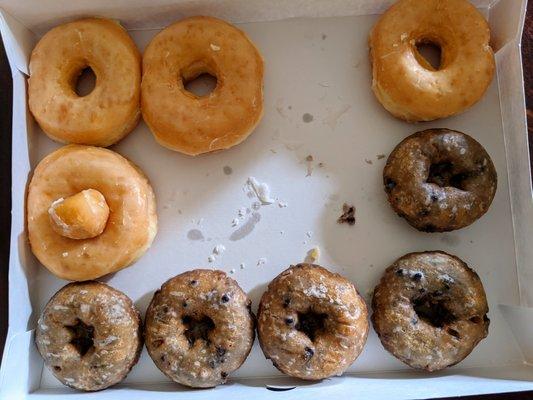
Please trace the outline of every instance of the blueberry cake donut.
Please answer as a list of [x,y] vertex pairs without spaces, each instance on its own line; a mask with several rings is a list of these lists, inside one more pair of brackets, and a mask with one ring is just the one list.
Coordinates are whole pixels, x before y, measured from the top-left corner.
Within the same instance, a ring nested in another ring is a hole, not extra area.
[[273,365],[285,374],[307,380],[319,380],[335,375],[340,375],[352,364],[362,351],[368,335],[367,306],[352,283],[340,275],[332,273],[320,266],[312,264],[298,264],[289,268],[276,277],[269,285],[260,302],[258,314],[258,336],[261,347],[266,357],[272,360]]
[[55,294],[48,303],[38,321],[35,341],[45,365],[62,384],[82,391],[95,391],[104,389],[123,380],[138,360],[143,345],[140,315],[131,300],[123,293],[103,283],[92,281],[67,284]]
[[148,308],[146,316],[145,335],[147,349],[156,366],[172,380],[183,385],[199,388],[213,387],[225,383],[229,374],[238,369],[248,356],[255,338],[254,317],[251,311],[251,302],[236,282],[221,271],[198,269],[178,275],[165,282],[155,294]]
[[458,363],[468,356],[474,348],[488,333],[489,321],[487,317],[488,307],[484,290],[479,276],[460,259],[440,251],[407,254],[396,261],[387,269],[374,291],[372,306],[373,310],[372,323],[384,347],[396,357],[411,367],[431,371],[440,370]]
[[389,156],[383,174],[384,183],[389,202],[396,213],[418,230],[428,232],[442,232],[456,230],[470,225],[486,213],[492,203],[497,187],[497,174],[491,159],[481,144],[466,134],[448,129],[429,129],[411,135],[402,141]]

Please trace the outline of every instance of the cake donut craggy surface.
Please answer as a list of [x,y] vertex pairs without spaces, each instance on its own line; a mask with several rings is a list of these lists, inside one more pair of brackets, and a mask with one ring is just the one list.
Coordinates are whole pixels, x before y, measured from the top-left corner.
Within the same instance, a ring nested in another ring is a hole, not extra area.
[[488,335],[489,320],[487,317],[488,307],[484,289],[479,276],[459,258],[440,251],[407,254],[396,261],[386,270],[374,291],[372,306],[373,310],[372,319],[373,325],[384,347],[396,357],[411,367],[431,371],[439,370],[456,364],[468,356],[477,344]]
[[138,360],[143,345],[140,315],[130,299],[123,293],[105,284],[93,281],[71,283],[63,287],[50,299],[38,321],[35,342],[46,366],[59,381],[65,385],[79,390],[90,391],[102,390],[123,380]]
[[249,354],[255,338],[254,317],[251,311],[251,302],[236,282],[221,271],[199,269],[183,273],[169,280],[155,293],[146,313],[145,330],[146,346],[149,354],[158,368],[173,381],[190,387],[203,388],[212,387],[225,383],[229,375],[240,367]]
[[429,232],[442,232],[455,230],[470,225],[486,213],[492,203],[497,187],[497,174],[491,159],[483,147],[471,137],[461,132],[445,129],[429,129],[411,135],[398,144],[388,158],[383,173],[384,183],[389,202],[398,215],[406,219],[409,224],[419,230]]
[[285,374],[307,380],[319,380],[335,375],[341,375],[356,359],[362,351],[368,335],[367,306],[353,284],[341,276],[315,264],[298,264],[289,268],[276,277],[269,285],[260,302],[258,314],[258,336],[261,347],[266,357],[272,360],[273,365]]
[[[494,54],[489,44],[490,34],[488,23],[477,9],[466,0],[399,0],[382,15],[370,33],[369,44],[373,75],[372,88],[379,102],[394,116],[409,121],[428,121],[453,115],[464,111],[478,101],[483,95],[492,81],[495,69]],[[419,53],[417,46],[422,44],[433,44],[441,49],[440,67],[436,69]]]
[[[28,101],[30,110],[40,126],[48,136],[59,142],[101,146],[108,146],[118,141],[134,129],[140,117],[141,57],[135,45],[125,30],[116,21],[100,18],[86,18],[58,26],[46,33],[37,44],[31,55],[29,67],[30,75],[28,82]],[[91,68],[96,78],[94,89],[84,97],[76,94],[76,83],[79,76],[85,68]]]
[[33,253],[50,272],[63,279],[80,281],[94,279],[126,267],[141,257],[150,246],[157,232],[157,219],[154,193],[147,179],[139,169],[126,159],[113,151],[101,148],[77,145],[68,145],[48,155],[37,166],[29,185],[27,203],[27,221],[29,242]]
[[[256,47],[241,30],[219,19],[208,17],[192,17],[177,22],[164,29],[154,37],[144,52],[141,102],[143,117],[158,142],[167,148],[190,155],[195,155],[229,148],[245,140],[259,122],[263,113],[263,61]],[[185,84],[204,73],[212,75],[217,81],[215,89],[205,96],[198,96],[185,89]]]

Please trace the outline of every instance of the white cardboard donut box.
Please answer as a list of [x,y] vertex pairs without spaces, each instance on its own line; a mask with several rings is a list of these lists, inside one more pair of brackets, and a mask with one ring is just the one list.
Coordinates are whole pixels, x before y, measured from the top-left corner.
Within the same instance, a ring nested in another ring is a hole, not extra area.
[[[367,39],[372,24],[394,0],[76,0],[0,0],[0,27],[13,75],[12,223],[9,274],[9,330],[0,372],[0,399],[121,399],[130,398],[233,399],[358,397],[368,399],[410,399],[527,390],[533,390],[533,207],[520,48],[526,0],[474,0],[490,23],[498,75],[481,101],[461,115],[428,123],[410,124],[391,117],[372,95]],[[344,376],[313,383],[283,377],[261,353],[257,341],[248,359],[227,384],[210,390],[190,390],[169,381],[155,366],[145,351],[125,381],[104,391],[86,394],[63,387],[45,368],[34,344],[34,329],[41,310],[52,294],[65,284],[40,266],[30,251],[25,230],[25,193],[29,176],[39,160],[60,146],[44,135],[27,110],[26,91],[29,55],[38,38],[52,26],[83,16],[100,16],[117,19],[127,28],[141,51],[157,32],[175,20],[192,15],[212,15],[237,24],[255,43],[265,59],[265,116],[255,131],[244,143],[226,151],[194,158],[175,153],[158,145],[143,122],[113,149],[138,164],[152,181],[158,203],[159,231],[150,251],[134,265],[102,280],[130,296],[143,313],[154,292],[167,279],[186,270],[202,266],[222,269],[239,282],[252,299],[254,311],[266,284],[289,265],[303,261],[310,248],[320,247],[319,263],[351,279],[368,300],[383,270],[397,258],[409,252],[440,249],[458,256],[478,272],[485,286],[490,308],[490,333],[462,363],[434,374],[414,372],[384,350],[372,329],[364,351]],[[454,232],[429,234],[416,231],[390,209],[380,180],[386,156],[407,135],[431,127],[443,127],[467,132],[482,144],[491,156],[498,172],[498,189],[490,211],[473,225]],[[275,204],[258,206],[243,188],[250,176],[268,184]],[[344,202],[355,205],[357,222],[353,227],[336,223]],[[222,253],[208,259],[217,244],[226,247]],[[292,390],[274,393],[268,389],[269,384]]]

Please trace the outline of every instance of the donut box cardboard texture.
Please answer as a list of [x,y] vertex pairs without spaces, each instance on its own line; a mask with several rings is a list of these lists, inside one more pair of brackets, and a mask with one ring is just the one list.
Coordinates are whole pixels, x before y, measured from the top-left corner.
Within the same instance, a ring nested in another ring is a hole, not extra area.
[[[227,398],[313,398],[357,395],[367,399],[407,399],[527,390],[533,390],[533,208],[520,50],[520,43],[526,0],[474,0],[490,23],[498,73],[486,94],[477,105],[461,115],[428,123],[410,124],[393,118],[377,102],[371,90],[371,74],[367,42],[368,33],[377,18],[393,0],[314,0],[304,1],[229,0],[79,1],[43,0],[38,3],[18,0],[0,0],[1,13],[0,28],[13,74],[13,200],[9,281],[9,330],[0,373],[0,397],[8,399],[33,398],[144,398],[222,399]],[[313,383],[283,377],[262,354],[256,341],[248,359],[227,384],[210,390],[190,390],[168,380],[155,366],[144,349],[139,362],[123,383],[101,392],[86,394],[63,387],[45,368],[33,342],[37,318],[50,296],[67,283],[53,276],[35,260],[29,248],[25,228],[24,209],[27,181],[39,160],[60,146],[43,134],[28,112],[26,93],[29,55],[38,38],[51,27],[78,17],[95,15],[118,19],[127,28],[141,51],[158,31],[175,20],[192,15],[212,15],[235,23],[248,34],[265,58],[264,118],[247,141],[229,150],[192,159],[159,146],[143,122],[113,149],[138,164],[150,179],[156,194],[160,229],[150,250],[133,266],[101,279],[130,296],[143,314],[155,290],[170,277],[195,267],[215,267],[226,271],[251,296],[254,311],[268,282],[291,264],[301,262],[312,247],[320,247],[320,264],[352,280],[367,301],[385,268],[407,252],[442,249],[460,257],[479,273],[488,296],[491,323],[488,335],[461,364],[437,373],[422,373],[411,370],[384,350],[372,328],[364,351],[344,376]],[[495,199],[487,214],[469,227],[449,233],[421,233],[412,228],[389,208],[382,184],[382,172],[386,157],[401,140],[415,131],[438,127],[456,129],[470,134],[484,146],[494,161],[499,180]],[[250,176],[269,185],[276,203],[253,208],[257,198],[249,198],[243,188]],[[355,205],[357,222],[353,227],[336,223],[344,202]],[[227,249],[211,263],[207,261],[218,243]],[[273,394],[266,387],[281,386],[290,390]],[[239,218],[238,209],[251,210]]]

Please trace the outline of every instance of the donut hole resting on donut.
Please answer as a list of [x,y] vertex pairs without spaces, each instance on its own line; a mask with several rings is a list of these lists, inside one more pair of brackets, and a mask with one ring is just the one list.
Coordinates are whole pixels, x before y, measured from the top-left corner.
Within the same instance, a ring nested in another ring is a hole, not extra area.
[[452,187],[456,188],[460,190],[466,190],[465,185],[468,175],[464,173],[457,173],[454,171],[454,167],[453,163],[449,162],[440,162],[438,163],[434,163],[430,165],[427,181],[427,183],[433,183],[441,187]]
[[48,211],[50,223],[53,230],[60,235],[72,239],[87,239],[99,236],[105,229],[109,216],[109,207],[106,202],[105,198],[99,191],[92,189],[86,189],[66,198],[61,198],[57,199],[52,202]]
[[90,66],[86,66],[78,71],[77,75],[75,75],[73,85],[73,89],[79,97],[84,97],[90,94],[95,89],[97,77],[94,71]]
[[218,83],[217,75],[214,69],[204,61],[197,61],[185,68],[180,73],[180,79],[186,92],[198,98],[209,96],[212,92],[216,90]]
[[72,337],[70,344],[74,346],[74,347],[81,357],[85,356],[91,349],[94,349],[94,327],[86,324],[82,321],[80,319],[76,319],[76,323],[73,325],[65,325],[65,328],[71,333]]
[[210,342],[209,338],[209,334],[215,329],[215,325],[213,321],[210,317],[204,315],[197,319],[197,318],[187,315],[182,318],[182,322],[184,326],[184,334],[187,339],[191,348],[192,348],[197,340],[202,340],[208,343]]
[[304,313],[297,312],[298,321],[295,327],[297,330],[303,332],[313,343],[318,336],[325,331],[326,323],[327,318],[328,318],[327,314],[319,313],[309,310]]

